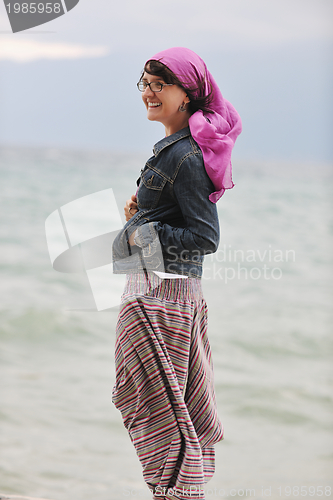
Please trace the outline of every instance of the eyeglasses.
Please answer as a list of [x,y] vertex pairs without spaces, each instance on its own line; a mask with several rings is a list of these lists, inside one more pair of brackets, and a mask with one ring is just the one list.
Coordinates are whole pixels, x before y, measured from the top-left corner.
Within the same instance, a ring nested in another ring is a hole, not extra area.
[[144,92],[148,86],[152,92],[161,92],[164,86],[171,86],[175,84],[166,84],[158,82],[153,82],[149,83],[143,80],[140,80],[137,84],[137,88],[138,88],[140,92]]

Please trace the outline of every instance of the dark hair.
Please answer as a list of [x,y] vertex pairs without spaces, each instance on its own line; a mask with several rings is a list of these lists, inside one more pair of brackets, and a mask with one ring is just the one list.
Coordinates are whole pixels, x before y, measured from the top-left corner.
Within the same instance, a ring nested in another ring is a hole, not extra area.
[[165,65],[159,61],[155,60],[149,60],[146,64],[139,80],[141,80],[145,72],[154,76],[158,76],[166,83],[171,83],[179,86],[185,91],[190,100],[189,107],[189,111],[191,115],[197,111],[201,110],[207,113],[212,113],[213,111],[210,107],[213,97],[214,91],[211,84],[209,82],[210,91],[208,95],[203,95],[205,87],[205,77],[196,82],[196,86],[193,82],[188,82],[189,87],[184,87],[184,82],[182,83],[178,77]]

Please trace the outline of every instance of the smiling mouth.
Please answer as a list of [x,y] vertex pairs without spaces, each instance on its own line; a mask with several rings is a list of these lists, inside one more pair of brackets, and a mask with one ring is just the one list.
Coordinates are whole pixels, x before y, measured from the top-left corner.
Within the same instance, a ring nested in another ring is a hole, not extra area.
[[163,104],[161,103],[155,103],[149,102],[148,104],[148,108],[157,107],[161,106]]

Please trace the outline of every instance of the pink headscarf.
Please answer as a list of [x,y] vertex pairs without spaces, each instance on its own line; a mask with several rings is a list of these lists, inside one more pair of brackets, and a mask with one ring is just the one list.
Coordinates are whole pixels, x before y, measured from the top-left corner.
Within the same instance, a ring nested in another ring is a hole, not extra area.
[[192,136],[199,146],[203,154],[205,168],[217,191],[210,194],[209,198],[211,202],[216,203],[223,194],[225,190],[233,187],[231,163],[231,153],[235,142],[242,129],[241,119],[234,107],[223,97],[219,88],[202,59],[195,53],[188,48],[176,47],[158,53],[148,60],[158,60],[167,66],[181,81],[185,89],[197,84],[199,80],[205,79],[204,96],[210,92],[210,84],[214,92],[213,99],[209,107],[214,113],[205,113],[201,110],[196,111],[189,119],[189,125]]

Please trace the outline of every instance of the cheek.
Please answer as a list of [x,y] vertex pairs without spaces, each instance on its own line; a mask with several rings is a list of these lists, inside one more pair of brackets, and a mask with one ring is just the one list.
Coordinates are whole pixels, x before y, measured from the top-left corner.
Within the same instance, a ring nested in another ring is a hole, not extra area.
[[173,112],[178,111],[179,107],[184,101],[186,97],[186,96],[185,92],[180,89],[177,88],[177,91],[173,93],[172,97],[169,99],[168,104],[169,109],[175,111]]

